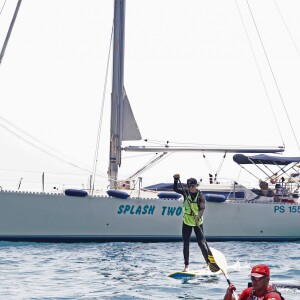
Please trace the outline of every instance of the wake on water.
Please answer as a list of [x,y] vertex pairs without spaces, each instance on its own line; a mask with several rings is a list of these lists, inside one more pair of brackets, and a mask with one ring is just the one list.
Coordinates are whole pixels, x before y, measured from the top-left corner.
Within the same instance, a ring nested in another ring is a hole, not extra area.
[[[191,270],[185,274],[182,272],[173,273],[167,276],[177,279],[182,280],[182,283],[186,283],[191,280],[196,280],[202,283],[210,283],[215,282],[219,280],[221,275],[222,278],[223,274],[221,270],[217,272],[213,273],[210,270],[207,266],[203,266],[203,267],[197,270]],[[285,280],[277,280],[270,282],[273,286],[277,288],[279,292],[280,292],[284,295],[292,294],[296,295],[300,295],[300,282],[295,280],[283,281]],[[241,270],[251,270],[251,265],[247,262],[241,262],[237,261],[232,264],[228,266],[228,273],[237,273]],[[250,280],[248,284],[251,284]]]

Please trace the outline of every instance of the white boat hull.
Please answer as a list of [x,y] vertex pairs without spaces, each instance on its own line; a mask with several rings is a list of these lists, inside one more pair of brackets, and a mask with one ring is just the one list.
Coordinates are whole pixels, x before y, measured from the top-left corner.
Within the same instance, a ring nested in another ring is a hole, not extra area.
[[[182,212],[182,200],[178,200],[151,198],[129,198],[125,200],[106,196],[84,197],[67,196],[62,194],[22,193],[1,191],[0,196],[0,240],[41,241],[146,241],[174,241],[181,240]],[[207,202],[204,218],[204,229],[207,240],[217,241],[230,240],[264,240],[279,241],[300,240],[300,205],[283,203],[246,203],[241,201],[217,203]]]

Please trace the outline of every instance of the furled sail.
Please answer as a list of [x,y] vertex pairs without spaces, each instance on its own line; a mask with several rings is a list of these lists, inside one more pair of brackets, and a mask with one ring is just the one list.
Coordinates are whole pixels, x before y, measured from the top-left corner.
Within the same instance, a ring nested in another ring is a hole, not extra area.
[[130,105],[126,92],[124,93],[123,112],[122,141],[137,140],[141,140],[142,138],[137,124]]

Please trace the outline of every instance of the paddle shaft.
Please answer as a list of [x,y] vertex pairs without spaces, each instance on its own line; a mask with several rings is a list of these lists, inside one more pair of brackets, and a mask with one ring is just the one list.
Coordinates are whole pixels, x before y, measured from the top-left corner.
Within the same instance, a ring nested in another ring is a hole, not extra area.
[[[231,282],[227,275],[225,271],[224,272],[222,268],[221,270],[224,275],[229,286],[230,286]],[[235,300],[239,300],[239,299],[235,291],[233,291],[233,296]]]

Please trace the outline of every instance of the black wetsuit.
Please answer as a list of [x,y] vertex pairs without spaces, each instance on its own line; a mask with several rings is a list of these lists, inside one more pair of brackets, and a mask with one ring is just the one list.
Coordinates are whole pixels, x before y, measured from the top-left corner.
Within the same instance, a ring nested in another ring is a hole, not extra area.
[[[188,225],[183,222],[182,229],[183,244],[183,248],[184,262],[186,266],[189,265],[189,246],[192,229],[194,229],[194,230],[198,244],[200,248],[206,263],[208,263],[208,252],[207,245],[206,245],[203,233],[203,223],[199,226],[192,226]],[[186,195],[190,195],[193,200],[198,195],[197,203],[198,203],[199,209],[199,210],[203,209],[204,211],[205,207],[205,197],[200,193],[198,194],[198,190],[196,193],[191,193],[187,190],[178,189],[178,180],[174,179],[174,183],[173,190],[178,193],[183,195],[184,196],[184,200],[187,201],[186,199]]]

